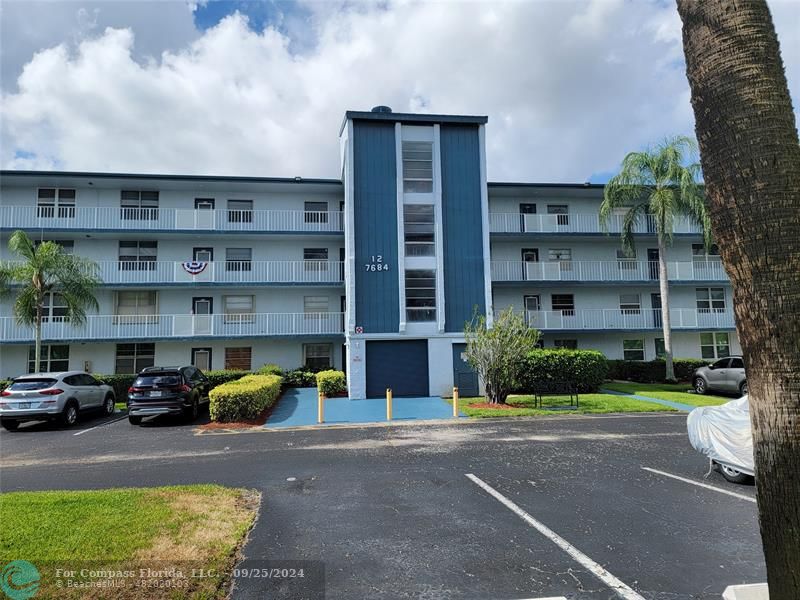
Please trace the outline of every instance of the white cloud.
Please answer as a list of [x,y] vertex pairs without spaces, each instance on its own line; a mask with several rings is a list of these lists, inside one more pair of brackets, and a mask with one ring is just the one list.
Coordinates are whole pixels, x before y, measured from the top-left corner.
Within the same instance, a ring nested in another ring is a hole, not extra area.
[[[487,147],[490,180],[583,181],[593,173],[614,169],[625,152],[670,134],[693,132],[693,121],[681,59],[680,25],[673,4],[594,2],[399,3],[333,9],[330,4],[309,4],[317,43],[297,55],[290,51],[290,39],[271,29],[253,33],[240,15],[231,16],[178,49],[168,50],[148,60],[137,54],[141,29],[94,28],[76,47],[67,42],[39,51],[26,65],[14,90],[3,95],[2,165],[12,168],[53,167],[76,170],[337,177],[338,173],[338,128],[345,110],[388,104],[396,110],[489,115]],[[796,53],[800,29],[788,6],[777,3],[774,8],[791,82],[799,83]]]

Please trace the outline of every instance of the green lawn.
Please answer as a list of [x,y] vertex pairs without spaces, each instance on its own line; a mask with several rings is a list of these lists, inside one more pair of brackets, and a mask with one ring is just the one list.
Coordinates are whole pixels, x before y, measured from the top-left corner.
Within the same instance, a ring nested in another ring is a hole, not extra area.
[[691,387],[689,383],[677,384],[667,384],[663,383],[655,384],[628,382],[615,382],[604,383],[602,387],[606,389],[640,395],[678,402],[695,406],[719,405],[729,401],[734,397],[710,395],[699,395],[691,391]]
[[588,414],[630,412],[648,412],[673,411],[674,409],[658,404],[609,394],[580,394],[579,399],[579,409],[556,409],[547,407],[569,405],[569,396],[549,396],[543,397],[544,408],[533,408],[534,397],[525,395],[513,395],[508,397],[507,404],[510,408],[494,408],[470,407],[471,404],[482,403],[486,401],[481,397],[461,398],[459,402],[460,411],[473,418],[498,417],[535,416],[574,414]]
[[[152,488],[128,488],[104,490],[74,491],[15,492],[0,494],[0,563],[21,559],[32,563],[41,573],[41,586],[36,598],[84,597],[79,588],[58,587],[57,568],[78,570],[82,568],[122,570],[149,567],[157,569],[186,565],[206,569],[226,570],[233,566],[235,554],[256,516],[259,497],[254,492],[211,485],[195,485]],[[174,598],[176,589],[186,593],[185,597],[213,599],[225,597],[226,577],[222,574],[206,578],[185,578],[184,587],[147,590],[147,598]],[[126,582],[130,587],[113,590],[116,598],[141,598],[142,590],[132,579]]]

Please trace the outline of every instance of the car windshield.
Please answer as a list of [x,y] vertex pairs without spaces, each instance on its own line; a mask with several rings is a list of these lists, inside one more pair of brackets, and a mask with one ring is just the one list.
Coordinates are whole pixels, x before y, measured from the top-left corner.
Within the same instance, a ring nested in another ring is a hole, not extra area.
[[133,386],[174,386],[179,385],[180,381],[179,376],[174,374],[154,374],[150,375],[145,375],[137,377]]
[[50,378],[42,378],[40,379],[28,379],[15,381],[8,387],[9,391],[30,391],[46,389],[52,386],[57,380]]

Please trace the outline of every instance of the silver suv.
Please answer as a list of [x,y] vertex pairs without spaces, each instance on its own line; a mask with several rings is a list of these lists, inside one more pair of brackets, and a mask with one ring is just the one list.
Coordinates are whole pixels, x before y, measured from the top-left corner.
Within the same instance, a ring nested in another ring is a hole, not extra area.
[[741,356],[732,356],[717,360],[709,366],[699,368],[694,372],[692,381],[695,391],[699,394],[704,394],[712,390],[734,393],[747,394],[748,390],[743,360]]
[[114,412],[115,400],[113,389],[86,373],[79,371],[39,373],[18,377],[4,390],[0,393],[0,425],[10,431],[15,431],[21,422],[39,420],[54,420],[65,426],[71,426],[77,423],[80,414],[92,410],[99,411],[104,415],[110,415]]

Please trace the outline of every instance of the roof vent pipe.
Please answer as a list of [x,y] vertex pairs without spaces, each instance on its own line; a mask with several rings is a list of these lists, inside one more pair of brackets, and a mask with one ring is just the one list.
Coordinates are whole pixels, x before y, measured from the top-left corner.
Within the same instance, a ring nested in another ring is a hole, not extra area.
[[388,106],[383,105],[374,106],[371,110],[372,113],[392,113],[392,109]]

